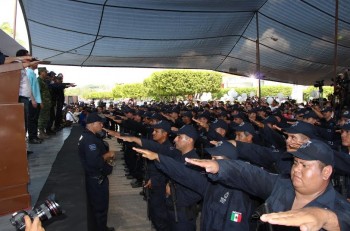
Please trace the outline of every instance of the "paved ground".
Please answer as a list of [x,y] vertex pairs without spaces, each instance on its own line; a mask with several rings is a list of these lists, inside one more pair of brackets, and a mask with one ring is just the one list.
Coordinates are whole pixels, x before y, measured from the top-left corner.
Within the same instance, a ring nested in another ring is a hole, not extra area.
[[[132,188],[130,184],[131,180],[126,179],[123,164],[124,162],[121,158],[123,154],[119,152],[117,154],[117,163],[112,173],[109,178],[110,182],[110,202],[109,213],[108,226],[114,226],[116,230],[125,231],[145,231],[152,230],[150,221],[147,218],[147,207],[146,203],[140,195],[141,188]],[[106,140],[110,145],[110,150],[119,151],[121,148],[115,139],[112,138],[111,140]]]

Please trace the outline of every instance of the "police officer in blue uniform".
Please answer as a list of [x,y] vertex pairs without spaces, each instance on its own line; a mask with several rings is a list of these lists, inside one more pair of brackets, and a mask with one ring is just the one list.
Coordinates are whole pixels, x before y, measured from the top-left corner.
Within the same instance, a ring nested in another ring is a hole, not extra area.
[[[333,211],[337,216],[340,230],[350,230],[350,204],[345,198],[335,191],[330,181],[333,170],[334,160],[333,151],[328,145],[321,141],[317,140],[311,140],[304,144],[296,151],[291,153],[294,157],[294,163],[291,172],[290,178],[268,173],[262,169],[238,160],[220,160],[216,161],[210,160],[185,160],[192,164],[203,167],[209,172],[208,176],[213,180],[245,191],[262,199],[265,199],[270,212],[277,212],[301,209],[307,207],[315,207],[324,208]],[[289,230],[284,227],[273,226],[273,230]]]
[[[203,202],[200,230],[205,231],[224,231],[235,230],[239,231],[254,230],[254,222],[251,222],[251,216],[254,210],[254,206],[248,194],[240,190],[228,187],[222,184],[216,183],[209,181],[207,177],[200,172],[192,170],[181,163],[161,153],[158,154],[145,149],[137,149],[137,151],[150,160],[156,160],[155,165],[175,181],[197,192],[203,197]],[[227,141],[221,141],[217,143],[216,147],[205,149],[213,158],[218,159],[224,158],[233,159],[237,159],[237,154],[234,146]]]
[[[169,187],[167,187],[169,196],[166,198],[167,212],[171,231],[195,231],[196,229],[197,204],[201,198],[200,194],[176,182],[171,182],[170,187],[171,194],[169,191]],[[191,125],[185,125],[176,132],[177,136],[174,141],[176,147],[160,144],[151,140],[135,137],[122,136],[118,137],[124,141],[130,142],[134,142],[143,148],[159,153],[162,153],[170,157],[183,164],[185,163],[185,158],[199,158],[194,148],[194,144],[198,137],[198,134],[195,128]],[[189,166],[190,168],[199,169],[194,166]]]
[[96,134],[102,130],[103,124],[103,119],[96,113],[90,113],[86,120],[86,128],[79,140],[78,146],[80,159],[85,171],[86,190],[89,203],[94,215],[96,226],[96,231],[114,231],[114,227],[107,227],[107,219],[109,200],[109,186],[108,175],[112,173],[113,166],[109,164],[109,161],[113,159],[116,154],[112,151],[107,151],[107,148],[104,144],[102,139],[97,137]]

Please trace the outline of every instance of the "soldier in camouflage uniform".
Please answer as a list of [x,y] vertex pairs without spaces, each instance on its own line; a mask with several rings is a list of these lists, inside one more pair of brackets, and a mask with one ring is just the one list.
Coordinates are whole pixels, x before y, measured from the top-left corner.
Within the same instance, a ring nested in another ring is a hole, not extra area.
[[50,137],[46,134],[44,129],[46,128],[50,118],[51,97],[48,86],[46,83],[47,74],[47,70],[44,66],[43,68],[38,68],[38,72],[39,76],[37,79],[40,87],[40,91],[42,100],[42,104],[41,109],[39,116],[38,125],[39,135],[37,136],[41,139],[49,138]]

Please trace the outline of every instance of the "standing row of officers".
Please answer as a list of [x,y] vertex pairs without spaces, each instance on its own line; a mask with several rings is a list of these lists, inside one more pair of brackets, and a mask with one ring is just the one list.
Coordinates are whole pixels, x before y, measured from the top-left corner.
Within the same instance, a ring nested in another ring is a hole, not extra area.
[[[116,137],[123,143],[124,159],[130,175],[145,182],[144,187],[147,188],[149,217],[156,230],[196,230],[196,219],[200,210],[201,214],[200,230],[293,230],[293,228],[280,225],[305,226],[312,226],[312,230],[350,230],[350,209],[348,185],[350,160],[350,121],[345,110],[342,115],[343,121],[340,126],[341,149],[336,150],[335,146],[337,134],[329,127],[321,127],[322,122],[328,125],[324,118],[318,120],[318,126],[310,122],[313,117],[327,113],[331,108],[295,110],[295,120],[285,121],[277,109],[273,112],[266,107],[254,107],[250,108],[237,106],[212,110],[203,108],[196,110],[183,107],[158,106],[135,108],[126,107],[119,109],[111,108],[107,111],[90,113],[87,118],[87,127],[79,142],[79,153],[86,173],[87,183],[87,193],[95,215],[98,230],[114,230],[107,227],[108,197],[108,175],[112,170],[109,160],[116,154],[107,150],[101,137],[96,136],[103,128],[108,134]],[[288,219],[280,219],[283,214],[260,215],[274,212],[289,211]],[[262,223],[260,218],[270,224]]]

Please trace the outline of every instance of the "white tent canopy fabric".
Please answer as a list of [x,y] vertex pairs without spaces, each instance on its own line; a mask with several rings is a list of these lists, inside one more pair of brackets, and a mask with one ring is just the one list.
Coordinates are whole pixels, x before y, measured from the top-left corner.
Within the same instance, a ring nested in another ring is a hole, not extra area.
[[[316,81],[323,80],[329,84],[334,74],[334,45],[336,0],[194,0],[44,0],[20,0],[28,26],[31,51],[33,55],[57,65],[114,67],[145,67],[205,69],[248,76],[256,73],[257,53],[256,45],[257,35],[256,17],[258,14],[260,58],[260,71],[263,79],[300,84],[312,84]],[[350,65],[350,0],[339,0],[338,29],[337,72],[342,72]]]

